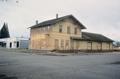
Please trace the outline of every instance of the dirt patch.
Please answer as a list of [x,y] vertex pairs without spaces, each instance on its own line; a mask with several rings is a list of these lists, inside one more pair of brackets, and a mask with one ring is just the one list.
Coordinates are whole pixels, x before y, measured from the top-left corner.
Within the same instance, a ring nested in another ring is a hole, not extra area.
[[111,64],[120,65],[120,61],[118,61],[110,63]]
[[8,77],[8,76],[4,74],[0,74],[0,79],[19,79],[16,77]]

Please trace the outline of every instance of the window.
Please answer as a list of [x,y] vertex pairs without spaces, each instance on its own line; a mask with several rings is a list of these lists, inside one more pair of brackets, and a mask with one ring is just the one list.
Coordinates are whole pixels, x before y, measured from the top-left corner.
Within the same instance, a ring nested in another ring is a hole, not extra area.
[[40,33],[41,32],[41,28],[39,28]]
[[43,27],[41,27],[41,32],[43,32]]
[[43,27],[43,32],[45,32],[46,28],[47,27]]
[[61,40],[61,47],[63,50],[64,46],[64,40]]
[[46,32],[47,31],[47,27],[44,27],[44,31]]
[[75,28],[74,33],[75,34],[77,34],[77,28]]
[[88,50],[92,50],[92,42],[88,42],[87,44],[87,48]]
[[40,31],[43,32],[47,31],[46,30],[46,27],[41,27]]
[[76,49],[79,49],[79,41],[76,41]]
[[59,40],[57,39],[55,39],[55,49],[58,49],[59,47]]
[[50,26],[47,27],[49,31],[50,27]]
[[98,50],[102,50],[102,42],[98,42],[97,47]]
[[67,50],[69,47],[69,40],[66,40],[65,47]]
[[62,33],[62,25],[59,25],[59,33]]
[[67,27],[67,34],[70,34],[70,27]]

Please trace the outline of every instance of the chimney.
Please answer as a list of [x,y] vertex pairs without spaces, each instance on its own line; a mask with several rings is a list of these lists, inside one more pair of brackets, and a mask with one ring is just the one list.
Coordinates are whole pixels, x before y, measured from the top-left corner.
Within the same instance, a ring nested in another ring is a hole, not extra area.
[[38,20],[36,20],[36,26],[38,24]]
[[58,14],[56,14],[56,19],[58,19]]

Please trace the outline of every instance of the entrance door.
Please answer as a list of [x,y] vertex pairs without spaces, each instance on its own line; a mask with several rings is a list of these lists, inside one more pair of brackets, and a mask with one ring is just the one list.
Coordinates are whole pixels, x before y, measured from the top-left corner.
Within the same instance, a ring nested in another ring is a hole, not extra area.
[[10,48],[12,48],[12,43],[10,41]]
[[19,48],[19,41],[17,41],[17,48]]

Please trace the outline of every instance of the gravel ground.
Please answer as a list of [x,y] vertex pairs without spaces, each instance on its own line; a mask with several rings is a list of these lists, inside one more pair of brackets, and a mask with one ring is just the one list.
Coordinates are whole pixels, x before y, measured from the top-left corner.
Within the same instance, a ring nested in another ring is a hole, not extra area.
[[[20,79],[120,79],[120,56],[119,52],[110,53],[104,54],[99,54],[75,55],[60,55],[54,56],[50,55],[39,55],[31,53],[21,53],[17,51],[1,50],[0,48],[0,74],[4,74],[8,76],[9,77],[14,77]],[[2,79],[1,77],[0,79]]]

